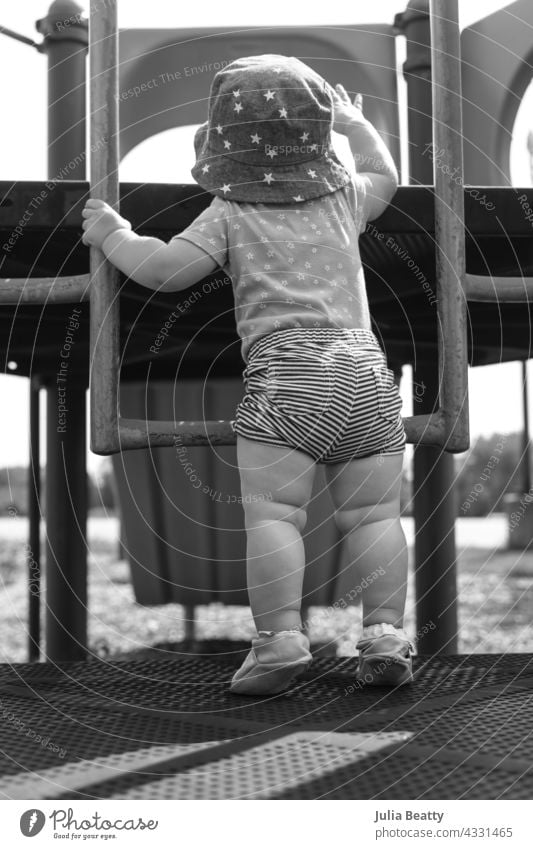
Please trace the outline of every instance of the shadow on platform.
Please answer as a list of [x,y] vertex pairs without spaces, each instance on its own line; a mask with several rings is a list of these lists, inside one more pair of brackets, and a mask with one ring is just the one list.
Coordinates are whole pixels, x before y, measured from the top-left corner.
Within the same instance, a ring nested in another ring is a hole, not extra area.
[[173,659],[112,659],[70,664],[0,665],[0,798],[18,799],[530,799],[533,793],[533,654],[415,657],[415,684],[397,689],[359,687],[354,681],[356,658],[316,658],[308,672],[287,695],[265,698],[235,697],[228,692],[228,683],[242,655],[241,645],[234,652],[174,655]]

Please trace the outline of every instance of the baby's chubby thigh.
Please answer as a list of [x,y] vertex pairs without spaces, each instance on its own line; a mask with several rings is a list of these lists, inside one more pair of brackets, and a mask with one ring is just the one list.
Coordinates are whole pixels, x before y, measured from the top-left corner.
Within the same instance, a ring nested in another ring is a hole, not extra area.
[[280,447],[237,435],[237,455],[241,484],[242,505],[244,510],[246,527],[250,528],[266,521],[286,521],[293,524],[301,533],[305,527],[307,517],[306,508],[311,496],[316,465],[313,458],[304,452],[288,447]]
[[306,507],[311,495],[316,463],[324,448],[324,434],[332,430],[327,423],[335,393],[335,360],[320,345],[299,335],[298,340],[275,342],[253,359],[245,371],[246,393],[239,411],[237,433],[237,453],[241,479],[242,501],[247,522],[267,519],[291,521],[301,532],[306,524]]

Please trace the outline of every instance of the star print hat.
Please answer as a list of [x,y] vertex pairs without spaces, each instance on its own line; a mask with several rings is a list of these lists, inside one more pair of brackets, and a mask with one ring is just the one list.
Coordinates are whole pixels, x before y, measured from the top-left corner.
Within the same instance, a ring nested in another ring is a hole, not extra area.
[[334,103],[331,87],[320,75],[296,58],[273,54],[264,54],[235,60],[216,73],[211,86],[207,121],[197,131],[195,137],[196,162],[191,172],[198,185],[213,194],[240,202],[299,202],[331,193],[349,183],[350,175],[338,159],[331,144]]

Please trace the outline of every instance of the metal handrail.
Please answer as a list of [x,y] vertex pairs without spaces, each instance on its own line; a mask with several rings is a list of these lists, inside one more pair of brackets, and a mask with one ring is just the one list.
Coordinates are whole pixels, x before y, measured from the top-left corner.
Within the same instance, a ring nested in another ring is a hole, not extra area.
[[510,303],[533,301],[533,277],[517,277],[487,276],[466,274],[465,287],[468,301]]
[[[132,450],[144,448],[149,444],[155,447],[185,446],[234,445],[236,440],[230,421],[172,421],[133,419],[119,417],[120,450]],[[407,417],[403,419],[408,442],[440,446],[441,435],[443,431],[443,419],[441,411],[432,414]]]
[[56,304],[61,303],[72,303],[88,301],[90,297],[90,274],[73,276],[36,278],[0,278],[0,304],[8,305],[44,303]]

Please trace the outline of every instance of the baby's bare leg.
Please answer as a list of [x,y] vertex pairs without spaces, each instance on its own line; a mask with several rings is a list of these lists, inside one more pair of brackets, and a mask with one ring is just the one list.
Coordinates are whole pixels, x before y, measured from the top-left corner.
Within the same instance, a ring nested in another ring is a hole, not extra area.
[[305,559],[302,535],[307,520],[306,507],[312,491],[315,468],[314,460],[305,453],[289,448],[280,448],[237,436],[237,455],[241,480],[241,488],[247,536],[247,578],[249,598],[255,623],[258,630],[278,631],[293,628],[301,623],[300,612]]
[[[375,455],[345,463],[325,466],[326,481],[335,507],[335,518],[337,526],[343,535],[348,535],[348,543],[354,578],[354,588],[359,587],[362,597],[364,626],[381,623],[402,627],[404,613],[407,583],[407,550],[405,537],[400,521],[400,495],[403,455]],[[377,572],[379,577],[370,577]]]

